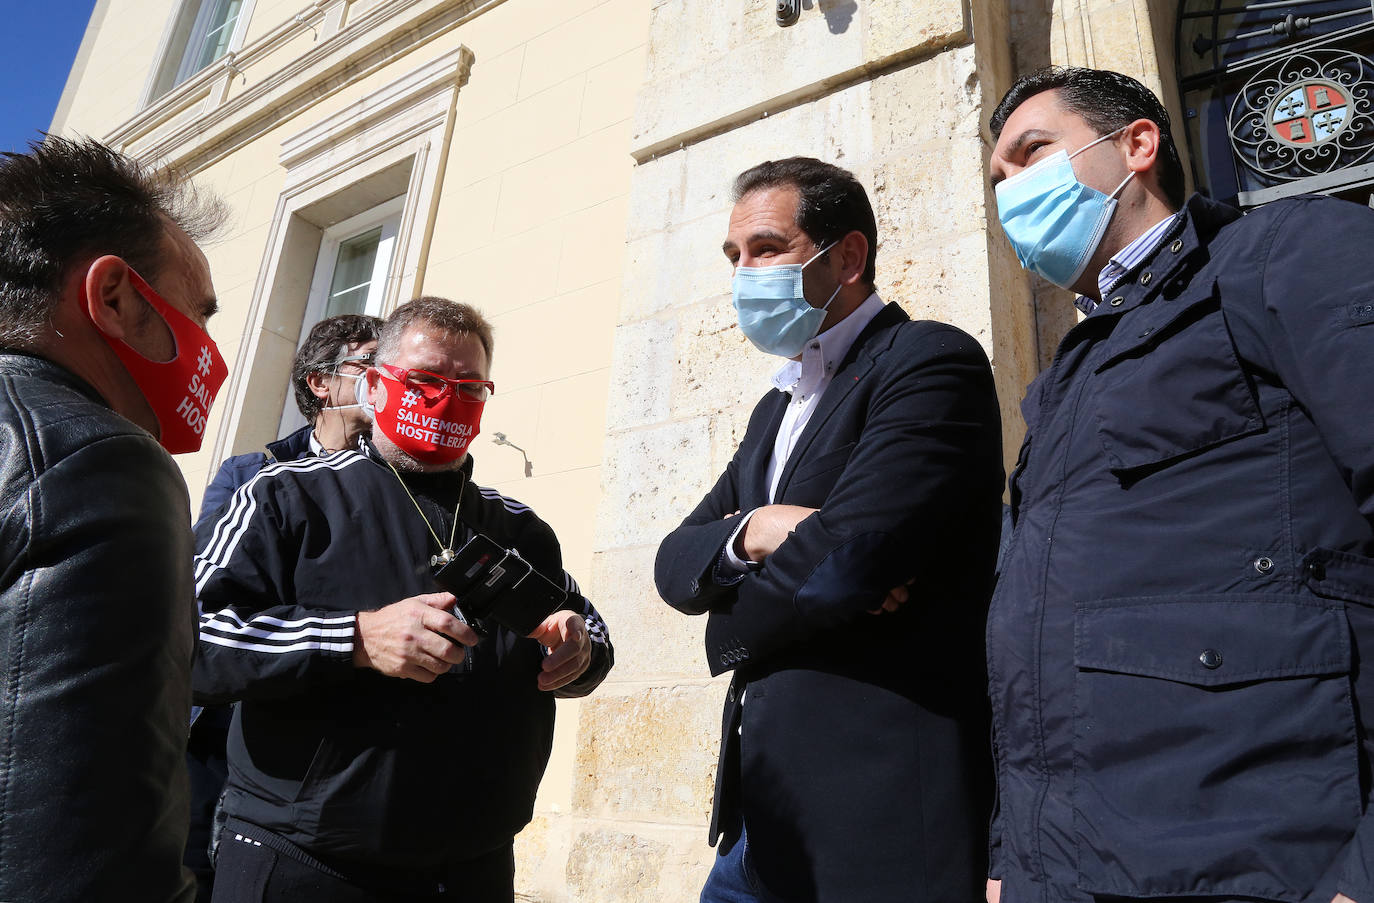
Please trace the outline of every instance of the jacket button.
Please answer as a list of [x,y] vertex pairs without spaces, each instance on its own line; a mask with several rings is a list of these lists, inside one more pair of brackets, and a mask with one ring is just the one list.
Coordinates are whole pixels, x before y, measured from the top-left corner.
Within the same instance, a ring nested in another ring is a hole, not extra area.
[[1272,560],[1268,557],[1261,557],[1252,562],[1256,571],[1261,574],[1268,574],[1273,570],[1274,564]]
[[1120,296],[1117,296],[1112,298],[1109,302],[1110,306],[1115,307],[1121,306],[1124,302],[1124,297]]
[[1140,284],[1144,286],[1149,285],[1153,278],[1152,273],[1147,271],[1142,274],[1139,280]]
[[1326,575],[1326,570],[1323,562],[1319,561],[1310,561],[1306,567],[1313,579],[1320,581],[1325,579]]
[[1222,665],[1222,655],[1217,650],[1211,649],[1206,649],[1199,655],[1199,660],[1204,667],[1210,670],[1214,670],[1218,668]]
[[1183,243],[1181,239],[1175,239],[1170,246],[1171,252],[1177,253],[1183,248]]

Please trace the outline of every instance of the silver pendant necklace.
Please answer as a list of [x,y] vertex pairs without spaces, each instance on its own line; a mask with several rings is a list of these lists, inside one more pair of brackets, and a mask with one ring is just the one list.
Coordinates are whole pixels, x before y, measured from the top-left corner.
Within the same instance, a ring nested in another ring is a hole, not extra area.
[[440,549],[439,553],[430,557],[430,564],[432,568],[447,565],[457,556],[453,547],[457,529],[459,509],[461,505],[463,491],[466,485],[466,473],[462,474],[463,482],[459,489],[457,505],[455,503],[453,523],[448,544],[443,543],[399,473],[391,462],[383,458],[382,460],[388,465],[417,511],[433,539]]

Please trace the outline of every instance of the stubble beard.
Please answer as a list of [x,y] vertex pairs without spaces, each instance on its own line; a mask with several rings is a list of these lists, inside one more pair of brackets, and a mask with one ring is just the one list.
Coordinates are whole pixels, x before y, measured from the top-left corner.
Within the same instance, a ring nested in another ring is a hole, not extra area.
[[404,473],[439,473],[459,470],[468,458],[466,453],[454,461],[442,464],[430,464],[419,461],[409,455],[392,442],[381,429],[373,429],[372,441],[380,456],[397,470]]

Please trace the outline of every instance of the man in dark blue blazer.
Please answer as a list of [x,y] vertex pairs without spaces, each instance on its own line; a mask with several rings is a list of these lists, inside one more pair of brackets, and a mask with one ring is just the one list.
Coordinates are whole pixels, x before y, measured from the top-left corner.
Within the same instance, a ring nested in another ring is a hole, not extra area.
[[787,359],[754,412],[738,451],[710,492],[659,548],[655,576],[661,597],[686,614],[709,613],[705,647],[712,674],[735,670],[727,695],[710,840],[724,839],[701,901],[838,901],[860,903],[976,900],[981,896],[986,862],[986,820],[991,800],[982,634],[998,542],[1002,476],[999,414],[988,360],[976,340],[950,325],[910,320],[897,304],[883,304],[874,291],[877,226],[865,191],[849,172],[814,159],[793,158],[760,164],[739,176],[724,252],[735,269],[733,295],[741,329],[758,348]]

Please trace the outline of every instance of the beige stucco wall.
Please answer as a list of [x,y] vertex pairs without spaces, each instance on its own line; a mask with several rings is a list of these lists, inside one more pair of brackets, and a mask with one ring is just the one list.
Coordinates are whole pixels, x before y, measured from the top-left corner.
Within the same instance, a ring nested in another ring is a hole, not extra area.
[[[699,499],[728,460],[776,362],[752,350],[733,323],[727,265],[720,253],[735,173],[765,158],[809,153],[848,167],[868,186],[879,219],[878,291],[916,317],[954,322],[978,338],[993,362],[1003,413],[1006,459],[1012,461],[1023,430],[1016,404],[1074,317],[1066,299],[1025,276],[1000,233],[984,172],[992,144],[986,117],[1016,73],[1050,62],[1117,67],[1172,91],[1160,69],[1172,17],[1142,0],[915,0],[902,4],[814,0],[790,28],[778,28],[767,0],[255,0],[233,71],[217,66],[148,109],[139,109],[174,0],[100,0],[53,129],[109,137],[132,153],[169,155],[230,203],[233,222],[208,252],[223,310],[211,328],[234,371],[202,452],[180,459],[195,498],[223,456],[257,447],[275,432],[299,330],[299,286],[272,267],[277,251],[312,254],[309,229],[282,243],[283,214],[302,177],[287,159],[318,124],[352,116],[407,76],[468,49],[470,67],[454,80],[452,109],[432,138],[439,162],[416,253],[397,285],[475,302],[496,323],[495,396],[486,410],[484,434],[503,432],[529,452],[536,476],[525,480],[519,453],[477,440],[478,479],[531,505],[558,530],[567,564],[607,617],[618,647],[618,667],[594,698],[560,704],[559,733],[534,820],[517,844],[521,899],[597,903],[694,899],[713,853],[705,843],[724,682],[709,680],[701,651],[702,622],[673,613],[653,592],[652,565],[657,543]],[[328,203],[314,207],[317,227],[328,222]]]

